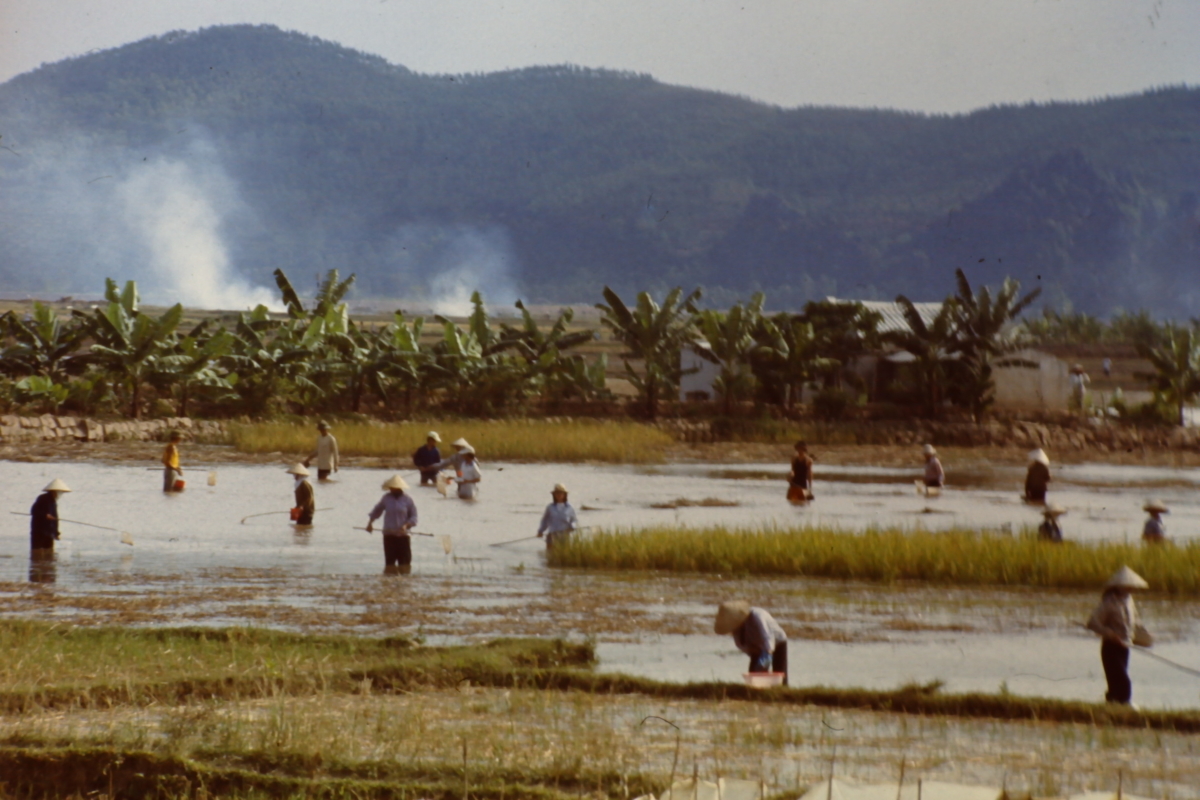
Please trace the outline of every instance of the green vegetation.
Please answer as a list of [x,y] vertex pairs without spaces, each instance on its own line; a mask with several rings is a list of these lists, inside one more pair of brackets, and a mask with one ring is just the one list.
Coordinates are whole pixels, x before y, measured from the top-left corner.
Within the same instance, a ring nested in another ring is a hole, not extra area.
[[1016,536],[964,530],[937,532],[891,528],[854,533],[828,528],[725,528],[683,529],[665,526],[627,531],[604,531],[573,539],[548,554],[553,566],[599,569],[718,573],[729,575],[787,575],[888,582],[911,580],[950,585],[1009,586],[1097,590],[1121,565],[1128,565],[1147,579],[1154,591],[1182,595],[1200,595],[1200,542],[1156,547],[1111,543],[1050,545],[1027,533]]
[[[674,442],[672,435],[651,426],[637,423],[582,420],[561,421],[512,419],[491,421],[473,420],[443,420],[376,425],[359,423],[338,424],[335,431],[342,455],[375,456],[408,462],[409,455],[422,444],[429,429],[438,430],[446,441],[461,436],[469,441],[487,461],[514,460],[561,462],[595,461],[614,463],[657,463],[662,461],[665,447]],[[231,435],[233,444],[243,452],[308,454],[313,450],[314,430],[311,425],[275,423],[232,424]]]

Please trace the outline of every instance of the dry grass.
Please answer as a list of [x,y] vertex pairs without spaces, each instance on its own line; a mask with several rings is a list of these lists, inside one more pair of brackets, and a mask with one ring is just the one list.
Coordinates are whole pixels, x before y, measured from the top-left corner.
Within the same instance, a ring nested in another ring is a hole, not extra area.
[[[656,428],[632,422],[527,420],[441,420],[429,422],[373,425],[359,423],[338,425],[334,431],[341,453],[347,456],[392,458],[407,462],[415,449],[424,443],[426,433],[432,429],[440,432],[445,442],[462,437],[471,442],[484,461],[532,461],[555,462],[658,463],[663,462],[666,449],[675,440],[669,434]],[[254,423],[231,425],[231,441],[239,451],[253,453],[273,453],[308,454],[314,450],[316,434],[311,426],[277,423]],[[444,456],[454,451],[445,443],[441,449]]]
[[719,526],[699,529],[660,526],[637,530],[603,531],[572,539],[548,555],[553,566],[619,570],[646,570],[747,575],[794,575],[881,582],[914,581],[971,586],[1027,586],[1043,588],[1096,589],[1121,565],[1128,565],[1148,580],[1154,591],[1186,596],[1200,595],[1200,542],[1152,547],[1114,543],[1050,545],[1027,533],[1016,537],[961,529],[939,532],[893,528],[856,533],[830,528],[731,528]]

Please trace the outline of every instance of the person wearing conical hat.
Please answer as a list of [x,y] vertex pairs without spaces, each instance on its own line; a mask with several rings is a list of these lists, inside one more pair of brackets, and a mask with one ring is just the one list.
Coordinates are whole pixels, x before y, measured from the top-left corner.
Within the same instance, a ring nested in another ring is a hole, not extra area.
[[467,444],[459,453],[463,459],[457,474],[457,494],[460,499],[469,500],[474,500],[478,493],[482,476],[475,458],[475,449]]
[[312,526],[315,513],[315,494],[313,486],[309,480],[310,472],[302,463],[296,463],[287,472],[295,477],[294,485],[295,505],[293,512],[297,526]]
[[161,461],[164,467],[163,480],[163,492],[170,492],[180,491],[178,487],[183,475],[180,463],[180,456],[178,445],[182,438],[182,434],[178,431],[172,431],[169,435],[169,441],[164,449]]
[[1131,591],[1149,589],[1149,583],[1127,566],[1123,566],[1107,582],[1100,602],[1087,623],[1087,627],[1102,637],[1101,658],[1107,684],[1106,702],[1131,704],[1132,684],[1128,674],[1129,650],[1134,645],[1148,647],[1154,643],[1148,631],[1141,625]]
[[788,685],[787,642],[786,632],[765,609],[750,606],[746,601],[727,601],[719,605],[714,626],[715,633],[722,635],[731,635],[737,648],[750,657],[749,672],[754,673],[772,672],[783,673],[783,685]]
[[305,467],[310,466],[313,459],[317,460],[317,477],[319,481],[329,480],[331,474],[339,471],[340,461],[339,451],[336,438],[330,433],[330,424],[324,420],[317,422],[318,436],[315,450],[302,462]]
[[924,474],[924,483],[927,488],[935,488],[939,489],[943,487],[945,480],[945,473],[942,465],[937,456],[937,452],[932,444],[927,444],[923,446],[922,450],[925,461]]
[[1025,484],[1025,501],[1032,503],[1045,503],[1048,484],[1051,480],[1049,469],[1049,459],[1043,449],[1037,448],[1029,453],[1028,459],[1029,463]]
[[439,462],[436,467],[438,471],[448,468],[454,469],[456,473],[461,473],[462,464],[465,460],[466,451],[469,449],[477,465],[479,461],[474,449],[466,439],[461,437],[450,444],[456,450],[453,454]]
[[407,572],[411,570],[411,543],[410,531],[418,522],[417,508],[411,496],[406,493],[408,485],[400,475],[396,474],[382,484],[382,488],[387,492],[369,514],[367,532],[373,532],[373,523],[383,515],[383,541],[385,560],[385,570]]
[[441,440],[439,434],[435,431],[428,431],[426,439],[426,443],[414,452],[412,458],[412,463],[420,472],[422,486],[429,484],[436,484],[438,470],[437,465],[443,460],[437,445]]
[[1050,504],[1043,511],[1044,520],[1038,528],[1038,539],[1058,544],[1063,541],[1063,534],[1057,518],[1066,513],[1066,509],[1061,506]]
[[1144,542],[1151,544],[1159,544],[1166,541],[1166,530],[1162,515],[1170,512],[1160,500],[1150,500],[1142,508],[1150,515],[1144,525],[1142,537]]
[[72,491],[61,479],[55,479],[45,487],[31,507],[31,551],[44,553],[53,551],[56,540],[60,539],[57,501],[61,494]]
[[578,520],[575,510],[568,501],[568,489],[561,483],[557,483],[552,490],[552,503],[547,505],[537,533],[538,538],[545,538],[547,551],[564,542],[578,526]]
[[1081,364],[1075,363],[1069,371],[1069,380],[1071,393],[1070,402],[1072,409],[1077,410],[1082,414],[1086,412],[1087,398],[1087,390],[1091,380]]

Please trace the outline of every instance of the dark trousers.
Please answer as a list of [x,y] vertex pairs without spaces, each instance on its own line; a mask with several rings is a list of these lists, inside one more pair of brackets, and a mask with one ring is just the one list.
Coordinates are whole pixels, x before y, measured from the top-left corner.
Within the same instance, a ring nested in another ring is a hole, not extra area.
[[57,537],[53,532],[42,532],[31,533],[31,550],[36,551],[42,550],[52,552],[54,548]]
[[318,469],[318,480],[322,481],[326,480],[330,477],[332,470],[330,469]]
[[[788,685],[788,676],[787,641],[776,642],[774,653],[772,653],[772,659],[771,672],[784,673],[783,685]],[[757,658],[751,656],[748,672],[766,672],[756,666]]]
[[437,469],[423,469],[420,471],[421,481],[421,485],[430,484],[436,484],[436,481],[438,473]]
[[1105,698],[1107,702],[1130,704],[1132,693],[1132,684],[1128,674],[1129,649],[1106,639],[1101,644],[1101,658],[1108,688]]
[[302,511],[296,521],[296,525],[313,525],[314,512],[310,511]]
[[411,552],[411,540],[409,535],[385,535],[383,537],[384,551],[386,566],[406,566],[411,564],[412,557]]

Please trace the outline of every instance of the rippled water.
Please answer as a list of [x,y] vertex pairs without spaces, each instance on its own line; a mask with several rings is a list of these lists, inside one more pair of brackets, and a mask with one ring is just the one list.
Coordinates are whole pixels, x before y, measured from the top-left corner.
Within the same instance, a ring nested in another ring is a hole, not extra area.
[[[290,507],[292,479],[279,467],[214,464],[187,471],[188,491],[164,497],[157,469],[85,463],[0,463],[0,488],[5,510],[25,512],[44,484],[59,476],[75,489],[60,501],[61,516],[127,530],[135,546],[121,545],[121,534],[66,524],[54,564],[30,564],[27,518],[11,515],[0,532],[0,614],[161,624],[263,624],[310,629],[419,632],[435,643],[500,635],[590,635],[598,641],[603,668],[670,679],[739,679],[745,661],[725,638],[708,635],[712,603],[737,594],[773,609],[791,632],[794,683],[882,687],[940,679],[952,690],[996,691],[1003,681],[1013,693],[1088,699],[1104,693],[1096,640],[1071,622],[1085,617],[1095,597],[1078,593],[935,592],[805,580],[734,580],[715,577],[597,574],[545,569],[538,540],[497,547],[488,545],[533,535],[553,483],[565,482],[584,525],[817,523],[856,529],[892,524],[937,529],[955,525],[996,528],[1037,524],[1040,514],[1018,500],[1024,472],[1009,468],[951,473],[951,486],[940,499],[917,498],[912,483],[918,470],[818,467],[815,502],[799,510],[784,503],[784,466],[677,465],[654,468],[572,465],[485,465],[482,494],[476,503],[443,498],[429,488],[413,488],[421,520],[418,529],[451,537],[449,556],[438,538],[416,537],[412,575],[384,577],[380,537],[360,531],[389,471],[345,469],[336,483],[318,484],[315,527],[299,533],[282,514],[239,521],[248,515]],[[1200,507],[1194,498],[1200,470],[1081,465],[1055,468],[1051,499],[1071,509],[1062,522],[1068,539],[1137,540],[1145,497],[1161,497],[1170,505],[1169,534],[1180,541],[1196,536]],[[1147,706],[1200,707],[1200,680],[1135,655],[1135,699]],[[1145,610],[1148,624],[1169,616],[1170,633],[1157,650],[1175,661],[1200,667],[1197,633],[1200,603],[1153,601]],[[736,501],[733,507],[649,508],[678,499]],[[218,473],[215,487],[204,484],[209,469]],[[928,616],[912,623],[915,602]]]

